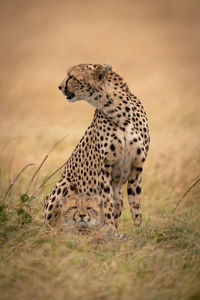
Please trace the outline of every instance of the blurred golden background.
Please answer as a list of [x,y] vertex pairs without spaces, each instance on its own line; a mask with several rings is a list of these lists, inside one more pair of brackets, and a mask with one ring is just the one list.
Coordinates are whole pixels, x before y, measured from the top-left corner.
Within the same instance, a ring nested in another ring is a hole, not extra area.
[[68,134],[66,141],[52,154],[50,167],[58,166],[68,157],[92,119],[94,109],[83,101],[73,104],[68,104],[57,87],[66,74],[66,70],[69,66],[81,63],[110,63],[115,71],[121,75],[128,83],[130,88],[141,100],[147,112],[151,134],[151,145],[148,161],[146,165],[146,177],[156,174],[161,177],[162,181],[173,179],[174,186],[179,182],[187,183],[199,174],[200,100],[200,20],[199,16],[200,2],[196,0],[161,1],[157,0],[145,1],[117,0],[87,1],[50,1],[27,1],[20,0],[1,2],[1,47],[0,51],[1,63],[0,75],[1,79],[1,107],[0,111],[1,127],[1,158],[2,172],[6,173],[6,169],[10,163],[12,177],[28,162],[39,163],[42,157],[56,141]]

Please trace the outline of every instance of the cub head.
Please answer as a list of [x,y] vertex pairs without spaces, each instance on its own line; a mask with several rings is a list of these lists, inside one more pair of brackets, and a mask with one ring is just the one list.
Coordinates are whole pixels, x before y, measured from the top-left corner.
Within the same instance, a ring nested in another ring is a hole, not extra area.
[[100,197],[96,195],[92,196],[88,196],[84,194],[73,194],[75,195],[70,195],[65,198],[62,208],[61,217],[61,225],[62,229],[76,229],[80,231],[85,229],[90,228],[98,229],[104,225],[104,219],[103,206]]
[[80,100],[85,100],[93,106],[98,107],[99,91],[108,74],[112,69],[111,65],[105,64],[102,65],[98,64],[79,64],[81,65],[74,66],[68,69],[67,73],[67,77],[62,81],[58,88],[63,92],[69,102],[74,102]]

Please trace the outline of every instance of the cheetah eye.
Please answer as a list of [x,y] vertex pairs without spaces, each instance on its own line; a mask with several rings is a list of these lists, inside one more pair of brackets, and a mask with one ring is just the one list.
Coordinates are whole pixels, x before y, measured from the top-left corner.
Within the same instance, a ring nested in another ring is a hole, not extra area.
[[93,208],[91,207],[87,207],[87,210],[91,210]]
[[77,209],[77,206],[72,206],[72,209]]

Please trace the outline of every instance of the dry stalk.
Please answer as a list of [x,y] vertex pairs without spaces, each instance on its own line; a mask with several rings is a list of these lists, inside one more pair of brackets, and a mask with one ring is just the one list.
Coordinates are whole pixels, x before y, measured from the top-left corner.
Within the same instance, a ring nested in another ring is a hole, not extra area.
[[172,212],[172,216],[173,215],[177,208],[187,195],[192,189],[200,180],[200,177],[198,176],[194,183],[188,188],[190,189],[187,189],[187,190],[182,197],[177,203],[175,207]]
[[5,193],[2,201],[4,202],[8,194],[12,188],[12,187],[17,180],[20,176],[25,170],[27,168],[36,164],[30,163],[26,165],[23,167],[23,168],[12,181],[9,186],[6,192]]
[[37,168],[30,181],[26,191],[26,194],[28,194],[29,189],[35,177],[45,162],[47,160],[48,156],[47,154],[40,164],[38,168]]
[[36,170],[31,179],[28,185],[26,192],[26,194],[28,194],[30,187],[35,177],[38,173],[44,164],[48,157],[50,153],[54,150],[56,146],[62,142],[68,135],[65,135],[65,136],[61,138],[61,139],[56,142],[46,155],[44,159],[42,161],[39,166]]
[[42,184],[36,189],[35,190],[31,195],[30,197],[35,197],[37,192],[44,186],[49,179],[55,175],[58,171],[64,167],[67,162],[67,160],[63,165],[58,168],[44,180]]
[[9,177],[9,181],[11,181],[11,176],[12,178],[11,174],[13,163],[16,152],[16,149],[18,145],[22,138],[20,135],[19,137],[17,137],[14,139],[13,140],[15,143],[15,145],[14,145],[10,160],[8,170]]

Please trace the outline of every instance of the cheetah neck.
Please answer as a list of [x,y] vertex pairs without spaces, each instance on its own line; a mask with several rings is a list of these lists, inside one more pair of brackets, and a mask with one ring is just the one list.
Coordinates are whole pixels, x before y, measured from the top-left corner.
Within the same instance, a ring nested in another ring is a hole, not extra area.
[[144,116],[143,108],[139,99],[131,93],[126,83],[124,83],[121,77],[115,75],[116,80],[111,79],[106,81],[105,85],[102,89],[100,107],[97,109],[102,112],[106,117],[108,119],[112,122],[119,126],[124,132],[128,126],[130,128],[129,124],[135,125],[138,123],[140,118]]

